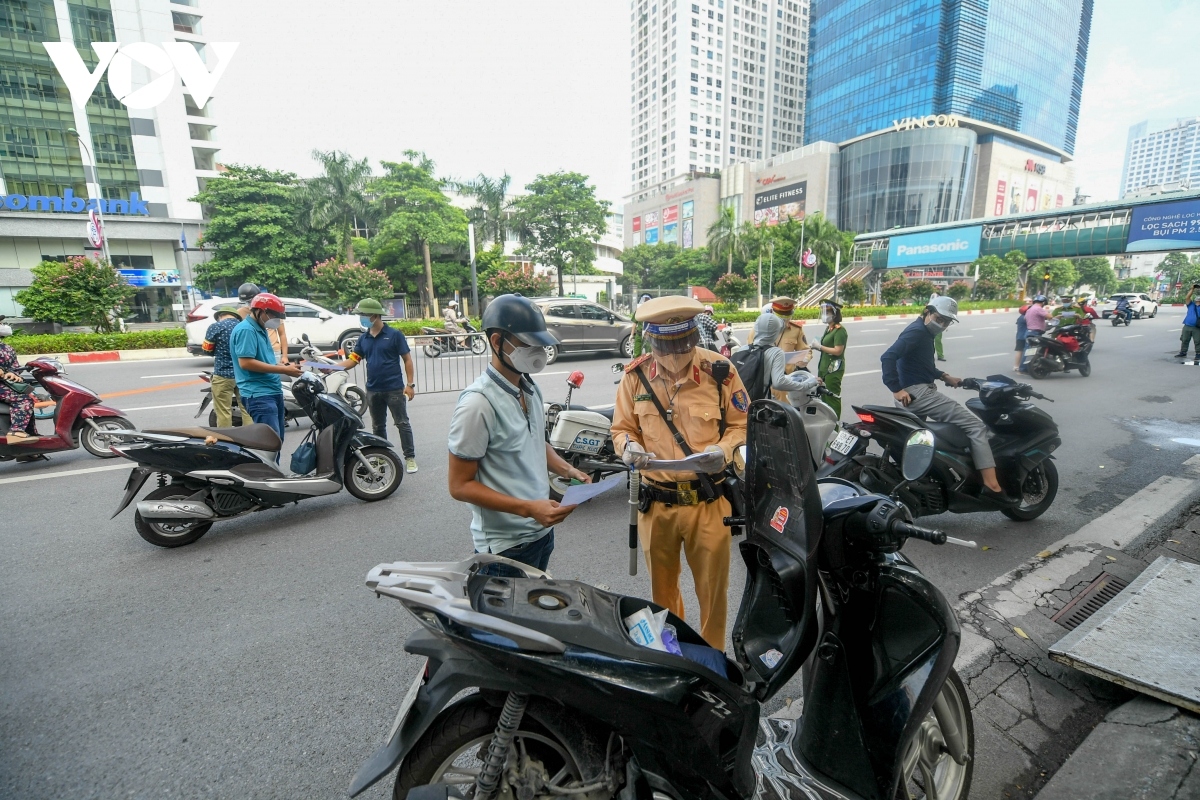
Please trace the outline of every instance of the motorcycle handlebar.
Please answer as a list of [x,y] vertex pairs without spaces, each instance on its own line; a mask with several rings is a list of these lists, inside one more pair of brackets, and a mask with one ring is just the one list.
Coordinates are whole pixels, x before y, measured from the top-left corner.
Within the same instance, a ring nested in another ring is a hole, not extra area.
[[940,531],[924,528],[899,520],[895,520],[892,524],[893,531],[907,537],[920,539],[936,545],[946,544],[947,539],[946,533]]

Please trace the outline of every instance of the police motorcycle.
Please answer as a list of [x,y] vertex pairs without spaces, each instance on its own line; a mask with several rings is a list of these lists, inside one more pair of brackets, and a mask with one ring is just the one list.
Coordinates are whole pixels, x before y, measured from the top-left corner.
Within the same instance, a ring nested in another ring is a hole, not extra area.
[[[961,388],[979,392],[964,405],[990,429],[989,443],[996,461],[997,477],[1007,493],[1019,497],[1018,505],[1008,505],[981,493],[983,483],[972,461],[969,438],[953,424],[926,420],[905,409],[887,406],[852,406],[860,421],[846,427],[831,444],[822,473],[858,482],[872,491],[894,493],[918,517],[940,514],[997,511],[1016,521],[1033,520],[1049,509],[1057,493],[1059,477],[1051,454],[1062,444],[1057,425],[1049,414],[1031,403],[1030,398],[1054,402],[1026,385],[1003,375],[963,379]],[[903,479],[901,461],[907,440],[915,434],[929,435],[936,451],[931,472],[917,481]],[[882,447],[881,455],[866,452],[872,439]]]
[[[590,407],[571,403],[572,392],[582,387],[584,376],[581,371],[574,371],[565,379],[568,387],[564,403],[544,403],[547,441],[562,458],[577,469],[590,475],[594,482],[617,472],[628,472],[628,467],[615,452],[611,434],[611,428],[615,406],[611,405]],[[559,502],[570,484],[569,480],[550,471],[550,498]],[[625,365],[617,363],[612,366],[613,373],[623,373]]]
[[[230,428],[189,427],[127,432],[128,443],[111,447],[114,453],[137,463],[129,477],[114,518],[130,504],[152,473],[157,475],[157,486],[137,503],[134,519],[135,530],[149,543],[164,547],[189,545],[203,536],[215,522],[338,492],[344,487],[353,497],[370,502],[385,499],[398,488],[404,476],[403,463],[388,441],[362,430],[362,420],[339,395],[326,392],[319,378],[306,372],[293,382],[293,394],[313,422],[315,459],[304,474],[288,474],[253,451],[278,452],[283,444],[270,426],[257,423]],[[216,438],[215,444],[206,444],[206,437]]]
[[[947,600],[900,550],[908,539],[975,546],[914,525],[903,504],[838,478],[816,481],[800,412],[768,398],[750,405],[743,488],[746,516],[725,520],[747,528],[740,549],[748,577],[732,634],[733,658],[709,647],[692,627],[648,600],[565,580],[499,556],[479,554],[457,563],[387,563],[370,570],[366,584],[377,596],[398,600],[420,623],[404,648],[422,659],[384,744],[361,766],[349,790],[353,797],[397,769],[393,798],[416,800],[574,798],[636,800],[868,800],[918,797],[965,800],[973,771],[974,735],[967,694],[952,666],[961,640],[959,625]],[[626,620],[648,612],[665,615],[681,654],[644,647]],[[803,667],[803,715],[795,721],[762,718],[762,707]],[[908,439],[902,459],[905,480],[921,480],[935,456],[931,441],[921,434]],[[489,564],[503,565],[513,577],[494,577],[479,570]]]

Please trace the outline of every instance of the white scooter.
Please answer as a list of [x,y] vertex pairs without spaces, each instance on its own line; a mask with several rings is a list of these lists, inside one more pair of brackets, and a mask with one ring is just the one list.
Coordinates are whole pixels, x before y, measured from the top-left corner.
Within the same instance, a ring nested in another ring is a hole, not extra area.
[[714,341],[714,346],[717,352],[728,358],[735,350],[743,346],[743,344],[733,333],[732,326],[724,321],[718,323]]
[[[334,370],[328,371],[315,368],[322,380],[327,393],[339,395],[360,417],[365,413],[367,405],[366,392],[351,381],[347,370]],[[300,351],[301,360],[316,364],[337,365],[336,361],[325,356],[313,345],[306,334],[302,334],[299,341],[303,341],[304,345]],[[285,395],[290,394],[285,387]]]
[[[627,465],[617,456],[612,442],[611,429],[614,405],[591,407],[571,404],[572,392],[582,386],[584,375],[579,371],[573,371],[566,380],[568,387],[565,403],[545,403],[547,440],[558,454],[574,467],[590,475],[594,482],[614,473],[629,471]],[[560,501],[570,482],[551,472],[549,476],[551,500]],[[613,373],[624,373],[624,364],[613,364]]]

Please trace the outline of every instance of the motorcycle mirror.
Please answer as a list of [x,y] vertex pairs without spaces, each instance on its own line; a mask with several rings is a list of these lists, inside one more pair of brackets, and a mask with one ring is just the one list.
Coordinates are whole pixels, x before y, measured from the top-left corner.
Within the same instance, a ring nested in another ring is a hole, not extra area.
[[912,433],[906,441],[902,458],[901,473],[906,482],[918,481],[927,474],[932,464],[935,450],[935,438],[932,432],[927,429],[920,429]]
[[736,447],[733,453],[733,464],[735,472],[740,479],[744,480],[746,471],[747,459],[747,449],[746,444]]
[[567,379],[567,383],[571,385],[574,389],[578,389],[581,387],[584,380],[584,374],[580,371],[577,370],[570,373]]
[[625,365],[620,363],[614,363],[610,368],[612,373],[617,374],[623,373],[625,369]]

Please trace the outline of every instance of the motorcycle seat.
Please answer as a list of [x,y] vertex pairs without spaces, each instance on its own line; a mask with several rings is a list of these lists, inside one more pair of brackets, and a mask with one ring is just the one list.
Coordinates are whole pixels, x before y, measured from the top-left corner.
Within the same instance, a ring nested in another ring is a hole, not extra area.
[[602,407],[598,408],[588,407],[583,405],[571,404],[567,410],[582,411],[586,411],[599,414],[607,418],[611,423],[613,419],[613,415],[615,410],[615,406]]
[[927,428],[933,432],[939,445],[948,449],[964,453],[970,452],[970,440],[960,428],[952,423],[930,421],[924,423]]
[[224,441],[240,445],[252,449],[277,453],[282,447],[282,443],[278,436],[270,426],[260,423],[252,423],[239,427],[222,428],[205,426],[198,426],[151,430],[145,432],[189,437],[203,439],[212,434],[220,441]]
[[905,409],[890,406],[864,405],[863,409],[872,413],[904,417],[917,422],[924,422],[921,418],[914,413]]

